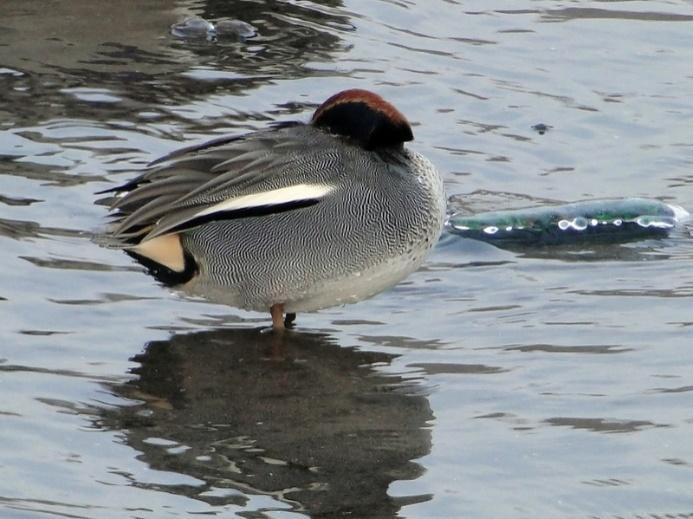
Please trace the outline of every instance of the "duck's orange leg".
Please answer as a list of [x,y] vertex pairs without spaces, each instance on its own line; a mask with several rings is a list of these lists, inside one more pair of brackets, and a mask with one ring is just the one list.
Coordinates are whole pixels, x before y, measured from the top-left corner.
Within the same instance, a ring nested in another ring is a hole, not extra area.
[[285,329],[284,318],[284,304],[278,303],[271,306],[270,311],[272,317],[273,329],[282,331]]

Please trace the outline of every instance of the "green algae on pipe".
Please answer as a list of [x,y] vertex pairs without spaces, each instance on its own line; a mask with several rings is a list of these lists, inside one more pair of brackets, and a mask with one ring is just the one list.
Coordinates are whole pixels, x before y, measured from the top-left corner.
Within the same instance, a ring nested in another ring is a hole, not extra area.
[[447,220],[446,227],[449,232],[470,238],[493,243],[549,245],[588,241],[621,241],[666,236],[680,222],[688,218],[690,214],[682,208],[655,200],[636,198],[622,199],[594,200],[561,205],[479,213],[474,215],[453,214]]

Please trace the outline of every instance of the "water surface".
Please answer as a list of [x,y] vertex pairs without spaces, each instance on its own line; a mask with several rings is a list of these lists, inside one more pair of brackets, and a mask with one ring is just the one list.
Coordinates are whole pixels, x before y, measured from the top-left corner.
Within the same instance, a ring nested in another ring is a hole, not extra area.
[[[98,247],[91,238],[104,224],[105,208],[94,204],[95,192],[125,180],[162,153],[219,135],[261,128],[273,121],[307,119],[318,103],[341,88],[372,88],[394,103],[414,123],[415,149],[429,157],[444,174],[451,209],[490,210],[603,197],[649,197],[693,208],[692,4],[681,1],[345,1],[303,2],[266,1],[32,2],[5,0],[0,30],[0,390],[1,445],[0,514],[4,517],[156,518],[206,515],[252,517],[686,517],[693,514],[693,442],[691,318],[693,240],[685,225],[665,239],[610,245],[506,250],[445,235],[424,267],[395,288],[360,304],[299,316],[297,329],[280,344],[266,331],[268,316],[183,298],[159,286],[123,253]],[[239,19],[256,26],[259,35],[246,41],[174,38],[168,27],[192,14],[212,20]],[[551,127],[542,135],[531,128],[540,122]]]

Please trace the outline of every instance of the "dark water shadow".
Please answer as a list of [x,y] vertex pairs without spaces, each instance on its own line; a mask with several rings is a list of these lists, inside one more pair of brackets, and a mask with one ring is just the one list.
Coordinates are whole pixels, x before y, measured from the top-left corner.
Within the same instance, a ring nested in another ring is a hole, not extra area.
[[[660,238],[629,239],[617,240],[611,237],[608,241],[584,240],[573,243],[554,245],[520,244],[482,241],[456,235],[446,231],[442,235],[437,249],[441,257],[448,261],[437,262],[436,267],[458,268],[462,267],[497,266],[513,263],[522,258],[529,259],[552,260],[569,263],[612,262],[644,262],[668,260],[683,257],[691,257],[691,244],[689,231],[682,227],[673,230],[669,236]],[[480,252],[489,257],[489,261],[465,262],[454,263],[448,260],[456,257],[463,259],[469,256],[470,251],[478,256]],[[511,253],[513,256],[503,256],[503,252]]]
[[644,11],[617,9],[610,9],[586,7],[567,7],[556,9],[549,9],[541,12],[541,21],[546,22],[565,22],[594,19],[601,20],[617,19],[620,20],[632,20],[650,22],[689,22],[693,20],[693,16],[685,14],[679,14],[671,12]]
[[132,358],[140,364],[134,380],[109,388],[117,395],[140,403],[100,411],[99,426],[122,432],[124,442],[142,454],[139,458],[154,469],[181,473],[203,481],[201,486],[183,486],[166,489],[217,505],[245,505],[251,494],[269,495],[284,506],[272,510],[288,508],[315,517],[395,517],[402,505],[430,499],[430,495],[390,498],[388,488],[393,481],[417,478],[424,471],[414,460],[427,454],[431,447],[431,435],[427,425],[433,417],[430,405],[420,386],[401,377],[382,373],[376,366],[388,365],[395,356],[341,347],[327,334],[290,332],[281,337],[256,329],[226,329],[177,335],[167,340],[148,343],[143,353]]
[[[668,260],[687,252],[689,238],[676,229],[669,237],[658,239],[644,239],[640,241],[626,240],[619,242],[613,240],[607,243],[583,241],[572,244],[550,245],[491,243],[460,236],[448,232],[444,232],[438,245],[439,260],[435,264],[435,268],[496,267],[515,263],[520,259],[533,259],[559,261],[565,263],[616,262],[639,262]],[[471,252],[477,257],[481,255],[489,259],[481,261],[452,261],[458,259],[463,260],[470,257]]]
[[[77,119],[88,121],[140,121],[144,127],[154,121],[182,119],[189,126],[189,119],[170,107],[187,106],[197,101],[204,102],[215,96],[246,96],[255,89],[282,79],[294,80],[321,74],[315,64],[335,62],[348,48],[342,36],[355,30],[348,16],[339,15],[340,1],[332,0],[320,4],[243,0],[231,2],[185,0],[174,4],[158,0],[138,9],[126,8],[120,2],[102,3],[80,0],[52,4],[51,9],[18,0],[5,0],[6,25],[0,23],[1,45],[14,50],[2,56],[4,88],[0,89],[0,106],[13,106],[12,119],[15,126],[43,125],[46,120]],[[250,22],[258,28],[258,36],[246,42],[219,42],[184,40],[170,35],[170,25],[192,14],[212,19],[237,19]],[[262,122],[274,119],[276,114],[249,112],[224,105],[228,113],[219,114],[217,125],[227,128],[234,123],[247,126],[249,121]],[[302,112],[303,102],[276,107],[281,115]],[[208,134],[212,128],[213,113],[208,113],[207,121],[200,122]]]

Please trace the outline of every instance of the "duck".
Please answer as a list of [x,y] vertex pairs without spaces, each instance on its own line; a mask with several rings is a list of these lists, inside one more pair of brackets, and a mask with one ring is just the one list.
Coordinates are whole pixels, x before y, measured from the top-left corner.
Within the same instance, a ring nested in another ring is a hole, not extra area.
[[226,136],[177,150],[151,162],[142,173],[128,182],[104,191],[111,219],[105,234],[110,246],[120,248],[144,266],[159,282],[188,294],[243,309],[270,313],[273,329],[281,330],[292,325],[297,312],[310,312],[367,299],[395,285],[420,267],[442,230],[445,213],[443,181],[430,160],[403,145],[414,139],[410,123],[393,105],[371,90],[349,89],[332,95],[315,110],[309,122],[285,121],[247,134]]

